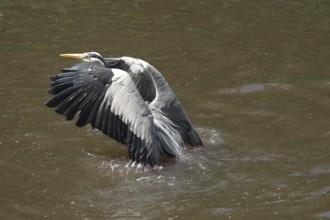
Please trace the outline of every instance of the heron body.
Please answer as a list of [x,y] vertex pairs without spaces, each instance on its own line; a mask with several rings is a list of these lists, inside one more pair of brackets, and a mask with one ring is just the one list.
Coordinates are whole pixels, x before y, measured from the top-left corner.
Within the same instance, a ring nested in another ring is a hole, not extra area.
[[67,120],[72,120],[79,113],[76,125],[80,127],[88,124],[127,146],[129,158],[134,162],[143,165],[159,166],[163,155],[174,156],[179,156],[187,146],[202,146],[202,142],[192,125],[179,101],[161,73],[151,65],[143,60],[129,57],[111,58],[104,58],[95,51],[82,54],[64,54],[60,56],[76,58],[83,61],[70,68],[64,68],[59,74],[51,76],[51,88],[47,91],[53,96],[45,105],[54,109],[58,113],[65,116]]

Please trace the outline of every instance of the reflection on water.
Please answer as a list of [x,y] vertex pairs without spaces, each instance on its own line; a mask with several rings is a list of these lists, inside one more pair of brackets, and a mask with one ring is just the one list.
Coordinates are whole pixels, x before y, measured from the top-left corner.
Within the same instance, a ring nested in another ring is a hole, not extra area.
[[[328,1],[206,1],[136,1],[94,2],[84,1],[64,2],[5,0],[0,5],[0,41],[1,47],[0,78],[0,130],[0,219],[198,219],[329,219],[329,192],[330,188],[329,145],[330,141],[329,100],[330,83],[329,72],[329,41],[330,5]],[[57,73],[61,67],[70,66],[71,62],[57,58],[59,53],[97,51],[106,56],[120,56],[125,55],[142,58],[154,65],[162,72],[175,91],[203,140],[205,147],[186,151],[182,158],[172,159],[162,171],[156,171],[127,167],[128,160],[126,148],[93,129],[75,127],[73,122],[67,122],[51,110],[44,107],[44,103],[49,97],[46,92],[49,75]]]

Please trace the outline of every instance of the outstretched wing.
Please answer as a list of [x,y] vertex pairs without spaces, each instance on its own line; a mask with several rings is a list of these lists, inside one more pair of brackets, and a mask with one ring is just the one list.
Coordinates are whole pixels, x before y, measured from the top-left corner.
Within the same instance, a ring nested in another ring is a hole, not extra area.
[[157,69],[148,63],[144,61],[142,61],[145,71],[150,73],[157,77],[157,79],[161,85],[159,90],[160,90],[154,101],[150,104],[150,108],[154,107],[160,109],[162,112],[162,114],[172,121],[172,125],[175,130],[179,132],[185,144],[187,144],[193,147],[198,146],[203,146],[203,144],[195,129],[192,125],[183,107],[171,88],[162,75]]
[[[143,60],[130,57],[123,57],[119,58],[106,58],[105,61],[108,66],[121,69],[128,72],[136,85],[142,97],[147,101],[151,103],[149,107],[152,109],[159,109],[160,114],[169,119],[172,123],[172,128],[178,132],[179,132],[185,144],[192,146],[202,146],[203,144],[196,131],[193,127],[181,104],[161,73],[151,65]],[[157,92],[155,91],[157,86]]]
[[128,147],[129,157],[134,161],[145,164],[156,165],[160,164],[160,156],[163,154],[162,147],[157,138],[156,129],[150,109],[141,96],[130,76],[127,72],[118,69],[114,69],[98,67],[88,68],[73,68],[65,69],[59,74],[49,77],[53,82],[50,83],[51,87],[49,93],[55,96],[45,104],[49,107],[55,108],[56,112],[65,116],[67,120],[72,120],[77,113],[80,112],[77,122],[77,126],[83,126],[89,123],[95,128],[124,144]]

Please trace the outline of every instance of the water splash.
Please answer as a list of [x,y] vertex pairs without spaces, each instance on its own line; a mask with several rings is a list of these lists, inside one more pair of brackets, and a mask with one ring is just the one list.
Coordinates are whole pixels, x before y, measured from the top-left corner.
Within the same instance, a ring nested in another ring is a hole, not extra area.
[[216,129],[210,128],[204,127],[206,128],[197,128],[197,131],[200,136],[201,136],[204,143],[204,145],[218,146],[218,145],[223,143],[223,136],[221,132]]

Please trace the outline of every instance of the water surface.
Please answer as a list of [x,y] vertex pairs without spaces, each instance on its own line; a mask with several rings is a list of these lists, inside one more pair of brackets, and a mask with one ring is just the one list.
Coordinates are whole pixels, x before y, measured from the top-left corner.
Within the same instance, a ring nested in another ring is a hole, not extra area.
[[[0,151],[0,219],[266,219],[328,219],[330,215],[330,166],[329,162],[330,126],[329,112],[330,106],[330,3],[326,1],[239,1],[235,0],[217,1],[87,1],[43,1],[5,0],[0,3],[0,103]],[[163,73],[182,103],[205,144],[205,148],[187,151],[183,157],[171,162],[160,172],[149,171],[143,172],[126,166],[128,159],[125,147],[89,127],[78,128],[43,105],[47,99],[48,76],[57,73],[60,68],[72,65],[72,61],[59,58],[58,53],[97,51],[106,56],[130,56],[142,58],[155,66]]]

